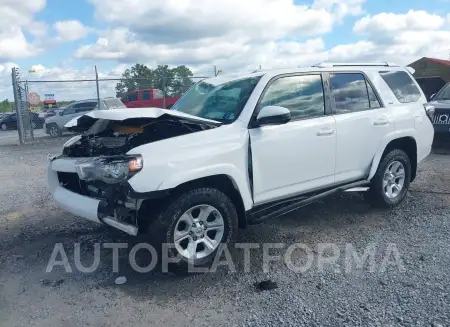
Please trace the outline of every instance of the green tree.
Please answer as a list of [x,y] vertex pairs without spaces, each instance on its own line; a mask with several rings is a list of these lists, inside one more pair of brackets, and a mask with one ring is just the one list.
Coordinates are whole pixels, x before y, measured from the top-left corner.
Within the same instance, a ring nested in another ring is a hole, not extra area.
[[166,96],[181,96],[193,82],[191,77],[193,76],[192,72],[185,66],[179,66],[174,68],[170,68],[166,65],[158,65],[156,69],[151,69],[144,65],[136,64],[129,69],[126,69],[122,75],[121,81],[116,86],[116,96],[119,97],[128,92],[141,89],[146,89],[155,88],[164,91]]

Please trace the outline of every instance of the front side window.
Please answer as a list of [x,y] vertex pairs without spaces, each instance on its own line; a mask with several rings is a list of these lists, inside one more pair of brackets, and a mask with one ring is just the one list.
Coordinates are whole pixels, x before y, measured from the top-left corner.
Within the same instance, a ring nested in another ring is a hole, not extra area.
[[312,75],[290,76],[280,78],[274,81],[268,88],[261,101],[260,108],[267,106],[280,106],[290,110],[292,120],[323,116],[325,111],[323,85],[321,75],[317,74]]
[[371,109],[380,108],[381,106],[372,87],[366,80],[363,74],[359,73],[335,73],[330,75],[331,87],[335,102],[336,110],[336,114],[342,114],[367,110]]
[[162,99],[164,96],[162,91],[158,89],[154,89],[153,91],[154,95],[154,99]]
[[230,123],[237,119],[254,89],[260,79],[260,75],[254,77],[244,78],[227,81],[221,81],[220,77],[206,79],[196,84],[192,87],[172,106],[171,110],[175,110],[203,118],[215,120],[219,121],[225,124]]
[[130,101],[129,102],[133,101],[137,101],[138,99],[138,94],[137,92],[133,92],[126,95],[126,101]]
[[421,98],[421,94],[419,89],[416,85],[412,79],[406,72],[402,71],[380,71],[379,73],[382,78],[393,92],[399,102],[404,103],[416,102]]
[[64,110],[63,115],[67,115],[74,114],[75,112],[75,111],[74,107],[69,107]]

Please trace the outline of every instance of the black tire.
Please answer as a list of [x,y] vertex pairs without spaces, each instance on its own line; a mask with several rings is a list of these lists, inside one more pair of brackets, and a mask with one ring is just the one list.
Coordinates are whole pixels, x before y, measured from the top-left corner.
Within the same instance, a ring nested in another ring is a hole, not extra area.
[[50,136],[54,137],[58,137],[62,135],[62,133],[58,126],[56,124],[52,123],[46,127]]
[[[174,233],[176,225],[180,217],[188,210],[193,207],[204,204],[212,206],[219,211],[222,216],[224,223],[224,231],[220,243],[226,245],[230,252],[234,244],[238,227],[238,216],[235,206],[228,196],[223,193],[219,190],[214,188],[196,188],[188,191],[180,195],[175,200],[171,201],[161,209],[154,222],[149,228],[150,239],[157,240],[158,246],[164,243],[169,244],[174,244]],[[169,271],[178,274],[186,275],[191,267],[204,267],[209,268],[214,259],[220,246],[209,255],[201,259],[189,260],[179,255],[178,251],[174,247],[169,247],[168,252],[169,258],[181,257],[181,261],[177,263],[172,263],[168,265]]]
[[[374,176],[371,181],[370,189],[364,193],[364,197],[369,204],[382,208],[391,208],[400,204],[406,197],[407,191],[408,191],[411,179],[411,163],[409,157],[405,151],[398,149],[393,149],[384,155],[381,160]],[[383,182],[386,170],[395,161],[399,162],[403,165],[405,173],[405,177],[402,189],[395,197],[389,198],[384,191]]]
[[6,131],[8,128],[6,124],[4,123],[2,123],[0,127],[2,131]]

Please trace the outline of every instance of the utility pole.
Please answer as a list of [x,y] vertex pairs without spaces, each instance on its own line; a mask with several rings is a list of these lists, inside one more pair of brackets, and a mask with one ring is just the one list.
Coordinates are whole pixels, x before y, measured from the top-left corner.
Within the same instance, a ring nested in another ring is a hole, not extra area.
[[97,97],[98,105],[98,109],[101,109],[100,99],[99,84],[98,73],[96,65],[95,67],[96,84]]
[[213,66],[214,72],[214,76],[217,76],[217,69],[216,65]]

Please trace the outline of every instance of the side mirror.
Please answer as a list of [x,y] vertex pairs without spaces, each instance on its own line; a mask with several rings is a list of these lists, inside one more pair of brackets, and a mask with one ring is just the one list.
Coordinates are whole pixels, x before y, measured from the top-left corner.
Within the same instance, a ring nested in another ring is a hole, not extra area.
[[436,95],[436,93],[435,93],[430,96],[430,100],[434,100],[433,99]]
[[289,109],[279,106],[264,106],[260,111],[256,118],[256,122],[258,126],[269,125],[274,125],[285,124],[291,120],[291,114]]

